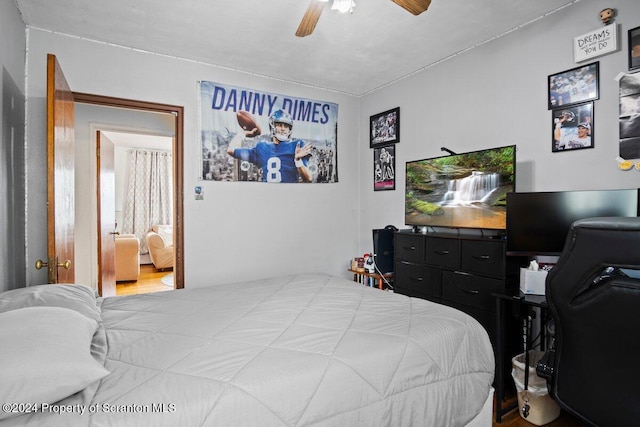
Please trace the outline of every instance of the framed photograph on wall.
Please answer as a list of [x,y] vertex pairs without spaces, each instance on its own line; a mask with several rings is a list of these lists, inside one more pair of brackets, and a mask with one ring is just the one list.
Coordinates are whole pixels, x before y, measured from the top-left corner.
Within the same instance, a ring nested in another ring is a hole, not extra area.
[[389,145],[384,147],[374,148],[374,191],[395,190],[395,153],[396,145]]
[[594,102],[589,102],[582,104],[553,110],[552,115],[552,152],[558,152],[578,149],[593,148],[594,146],[593,134],[594,128]]
[[370,148],[390,144],[398,143],[400,140],[400,108],[399,107],[371,116],[370,117]]
[[[619,109],[620,113],[619,118],[619,156],[623,159],[640,159],[640,72],[623,75],[619,80]],[[636,163],[636,167],[640,170],[640,162],[635,162],[625,163],[631,169],[632,165]]]
[[629,71],[640,70],[640,27],[636,27],[628,31],[629,67]]
[[578,67],[548,76],[548,109],[552,110],[595,100],[599,98],[599,61]]

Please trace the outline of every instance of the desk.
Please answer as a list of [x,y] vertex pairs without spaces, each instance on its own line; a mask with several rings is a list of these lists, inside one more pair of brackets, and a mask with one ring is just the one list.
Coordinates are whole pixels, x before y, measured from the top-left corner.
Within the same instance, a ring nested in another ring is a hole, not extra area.
[[[505,362],[505,357],[509,357],[509,361],[513,355],[507,355],[505,334],[507,317],[506,316],[506,303],[511,304],[512,312],[512,316],[522,321],[526,320],[531,311],[534,307],[539,308],[542,321],[540,335],[540,348],[543,352],[546,348],[545,337],[545,328],[547,313],[547,304],[545,295],[526,295],[522,293],[514,294],[494,294],[493,295],[496,299],[496,317],[497,321],[496,330],[496,367],[496,398],[495,419],[496,423],[501,423],[502,416],[516,407],[518,403],[514,403],[505,407],[502,406],[505,398],[505,388],[507,379],[504,376],[504,370],[501,368]],[[523,337],[525,338],[524,343],[525,350],[529,352],[531,344],[530,340],[531,330],[531,326],[530,322],[526,322]],[[528,367],[525,366],[525,372],[528,372]]]
[[370,279],[374,281],[379,289],[384,289],[384,283],[386,278],[388,280],[393,278],[393,273],[386,273],[382,275],[375,273],[369,273],[365,271],[360,271],[349,269],[348,271],[354,274],[353,280],[356,282],[361,283],[366,285],[368,280]]

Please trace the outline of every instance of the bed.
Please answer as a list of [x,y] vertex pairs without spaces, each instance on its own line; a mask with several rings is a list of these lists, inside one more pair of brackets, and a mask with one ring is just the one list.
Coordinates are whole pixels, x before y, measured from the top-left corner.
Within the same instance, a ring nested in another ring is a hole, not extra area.
[[494,356],[486,331],[471,316],[450,307],[371,288],[325,274],[302,274],[261,280],[120,297],[96,298],[90,288],[80,285],[41,285],[0,293],[0,379],[1,426],[63,425],[68,426],[298,426],[302,427],[347,426],[490,426]]

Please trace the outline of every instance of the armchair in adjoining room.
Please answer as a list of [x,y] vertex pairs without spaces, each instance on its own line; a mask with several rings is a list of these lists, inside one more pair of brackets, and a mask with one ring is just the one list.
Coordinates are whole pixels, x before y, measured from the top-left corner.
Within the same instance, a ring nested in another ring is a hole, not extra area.
[[150,258],[156,269],[164,269],[173,268],[174,262],[173,231],[172,226],[168,225],[154,225],[151,230],[147,233],[146,238]]
[[115,269],[116,281],[137,281],[140,273],[140,257],[139,253],[140,249],[140,240],[133,234],[115,235]]
[[554,335],[551,347],[537,366],[538,375],[546,378],[550,394],[561,407],[589,425],[601,427],[637,426],[640,421],[640,366],[637,361],[640,354],[640,340],[637,333],[640,328],[640,218],[607,217],[586,219],[574,222],[568,234],[563,251],[556,265],[549,273],[546,280],[546,297],[553,324],[550,329]]

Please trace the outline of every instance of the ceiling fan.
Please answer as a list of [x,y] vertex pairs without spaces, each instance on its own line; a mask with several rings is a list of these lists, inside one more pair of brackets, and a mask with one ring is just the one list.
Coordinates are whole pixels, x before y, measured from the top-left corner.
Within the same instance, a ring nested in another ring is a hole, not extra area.
[[[304,37],[309,35],[313,32],[322,12],[325,7],[328,0],[310,0],[308,7],[301,21],[295,34],[299,37]],[[432,0],[391,0],[414,15],[418,15],[427,10]],[[334,1],[334,6],[331,8],[336,8],[336,4],[340,1]],[[350,6],[347,10],[353,6],[352,2],[348,1]]]

